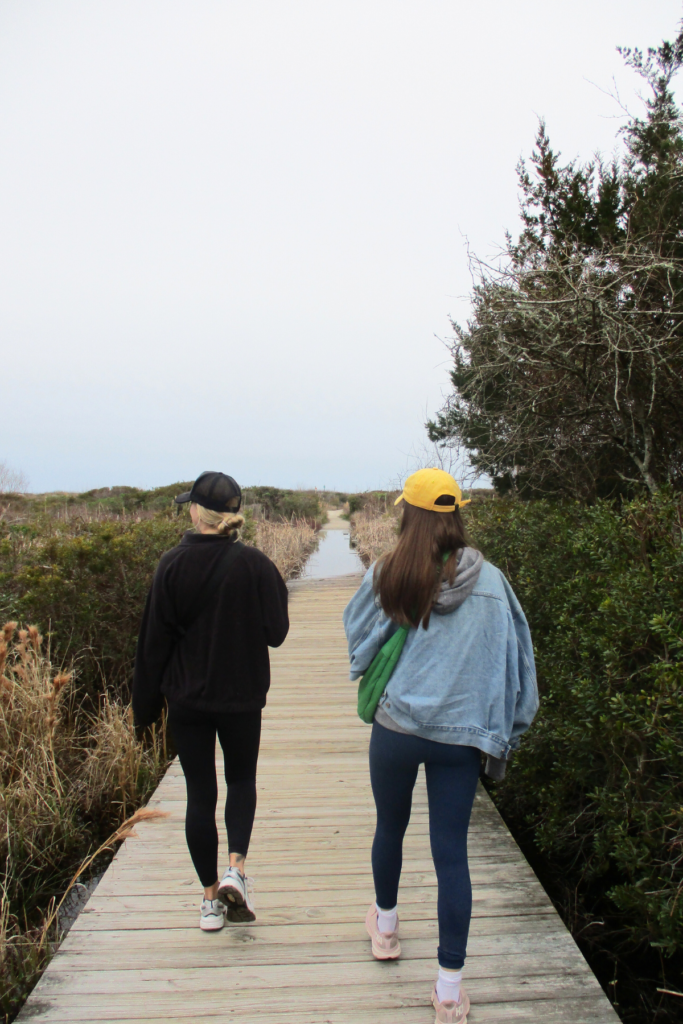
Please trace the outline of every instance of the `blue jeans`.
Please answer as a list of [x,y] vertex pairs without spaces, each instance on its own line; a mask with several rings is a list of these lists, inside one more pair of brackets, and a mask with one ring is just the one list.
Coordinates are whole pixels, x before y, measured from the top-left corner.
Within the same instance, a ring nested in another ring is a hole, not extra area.
[[480,753],[477,748],[436,742],[389,730],[374,722],[370,745],[370,776],[377,812],[377,824],[372,850],[372,864],[377,905],[384,909],[392,909],[398,903],[398,889],[402,863],[403,838],[409,822],[413,790],[420,764],[424,762],[428,797],[431,850],[438,881],[439,966],[456,971],[464,966],[471,913],[472,893],[467,856],[467,832],[480,769]]

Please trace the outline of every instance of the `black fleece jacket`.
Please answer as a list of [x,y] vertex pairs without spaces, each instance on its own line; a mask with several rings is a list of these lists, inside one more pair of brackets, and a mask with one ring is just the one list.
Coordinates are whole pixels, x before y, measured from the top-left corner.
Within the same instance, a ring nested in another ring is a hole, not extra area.
[[269,647],[279,647],[288,633],[287,588],[275,565],[261,551],[246,545],[226,571],[224,580],[208,605],[193,622],[192,615],[203,588],[229,539],[220,535],[187,533],[176,547],[162,555],[147,599],[138,641],[133,684],[133,710],[137,725],[149,725],[160,715],[164,695],[171,705],[192,710],[223,713],[256,711],[264,707],[270,683]]

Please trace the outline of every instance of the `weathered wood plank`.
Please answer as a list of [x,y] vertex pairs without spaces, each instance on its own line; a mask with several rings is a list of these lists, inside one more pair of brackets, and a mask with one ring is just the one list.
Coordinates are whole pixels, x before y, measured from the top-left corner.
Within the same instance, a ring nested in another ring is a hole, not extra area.
[[[474,1024],[505,1024],[509,1021],[518,1021],[524,1024],[614,1024],[614,1015],[606,1015],[604,994],[558,996],[546,1000],[506,1002],[481,1004],[472,1010],[468,1020]],[[343,1000],[324,999],[325,1008],[283,1008],[279,1002],[277,1015],[269,1018],[275,1024],[398,1024],[431,1024],[435,1014],[425,1005],[393,1007],[367,1008],[367,1004],[372,1005],[372,993],[363,988],[357,992],[357,1001],[368,1000],[364,1008],[354,1006],[351,1013]],[[129,1011],[122,1007],[118,1014],[98,1018],[110,1024],[127,1024],[133,1020],[138,1024],[183,1024],[193,1021],[230,1021],[250,1019],[259,1020],[257,1016],[245,1019],[226,997],[221,1010],[199,1003],[195,1008],[139,1005]],[[48,1024],[67,1024],[78,1021],[91,1021],[87,1007],[62,1007],[56,1003],[40,1008],[40,1020]]]

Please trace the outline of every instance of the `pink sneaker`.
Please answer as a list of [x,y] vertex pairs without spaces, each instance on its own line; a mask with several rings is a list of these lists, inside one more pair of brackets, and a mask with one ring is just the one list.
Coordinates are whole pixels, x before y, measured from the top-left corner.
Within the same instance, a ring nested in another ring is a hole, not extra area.
[[378,931],[376,906],[374,902],[370,907],[365,922],[367,932],[371,939],[372,945],[372,953],[376,959],[381,960],[397,959],[402,952],[398,938],[398,921],[396,932],[382,932]]
[[456,1002],[447,1000],[439,1003],[435,984],[432,994],[432,1003],[436,1012],[435,1024],[467,1024],[467,1014],[470,1008],[470,1002],[465,990],[461,986],[460,995],[460,1002]]

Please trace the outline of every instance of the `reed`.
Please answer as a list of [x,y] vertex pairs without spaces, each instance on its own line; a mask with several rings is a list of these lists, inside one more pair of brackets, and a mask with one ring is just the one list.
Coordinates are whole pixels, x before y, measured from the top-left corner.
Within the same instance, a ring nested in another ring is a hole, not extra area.
[[398,518],[393,511],[384,511],[378,506],[374,504],[368,504],[362,509],[351,516],[351,541],[365,566],[368,567],[382,555],[393,548],[396,543],[398,527]]
[[[136,814],[129,814],[152,792],[167,762],[163,730],[154,731],[146,744],[136,738],[130,709],[104,696],[95,712],[80,708],[71,673],[53,667],[49,650],[36,626],[18,630],[16,622],[7,622],[0,635],[0,953],[0,1020],[9,1021],[43,969],[58,938],[57,916],[61,901],[79,876],[125,835],[120,828],[133,826]],[[111,832],[103,845],[98,839]]]
[[274,562],[284,579],[288,580],[298,575],[304,567],[306,561],[318,544],[318,532],[305,520],[279,521],[262,519],[255,522],[255,545]]

